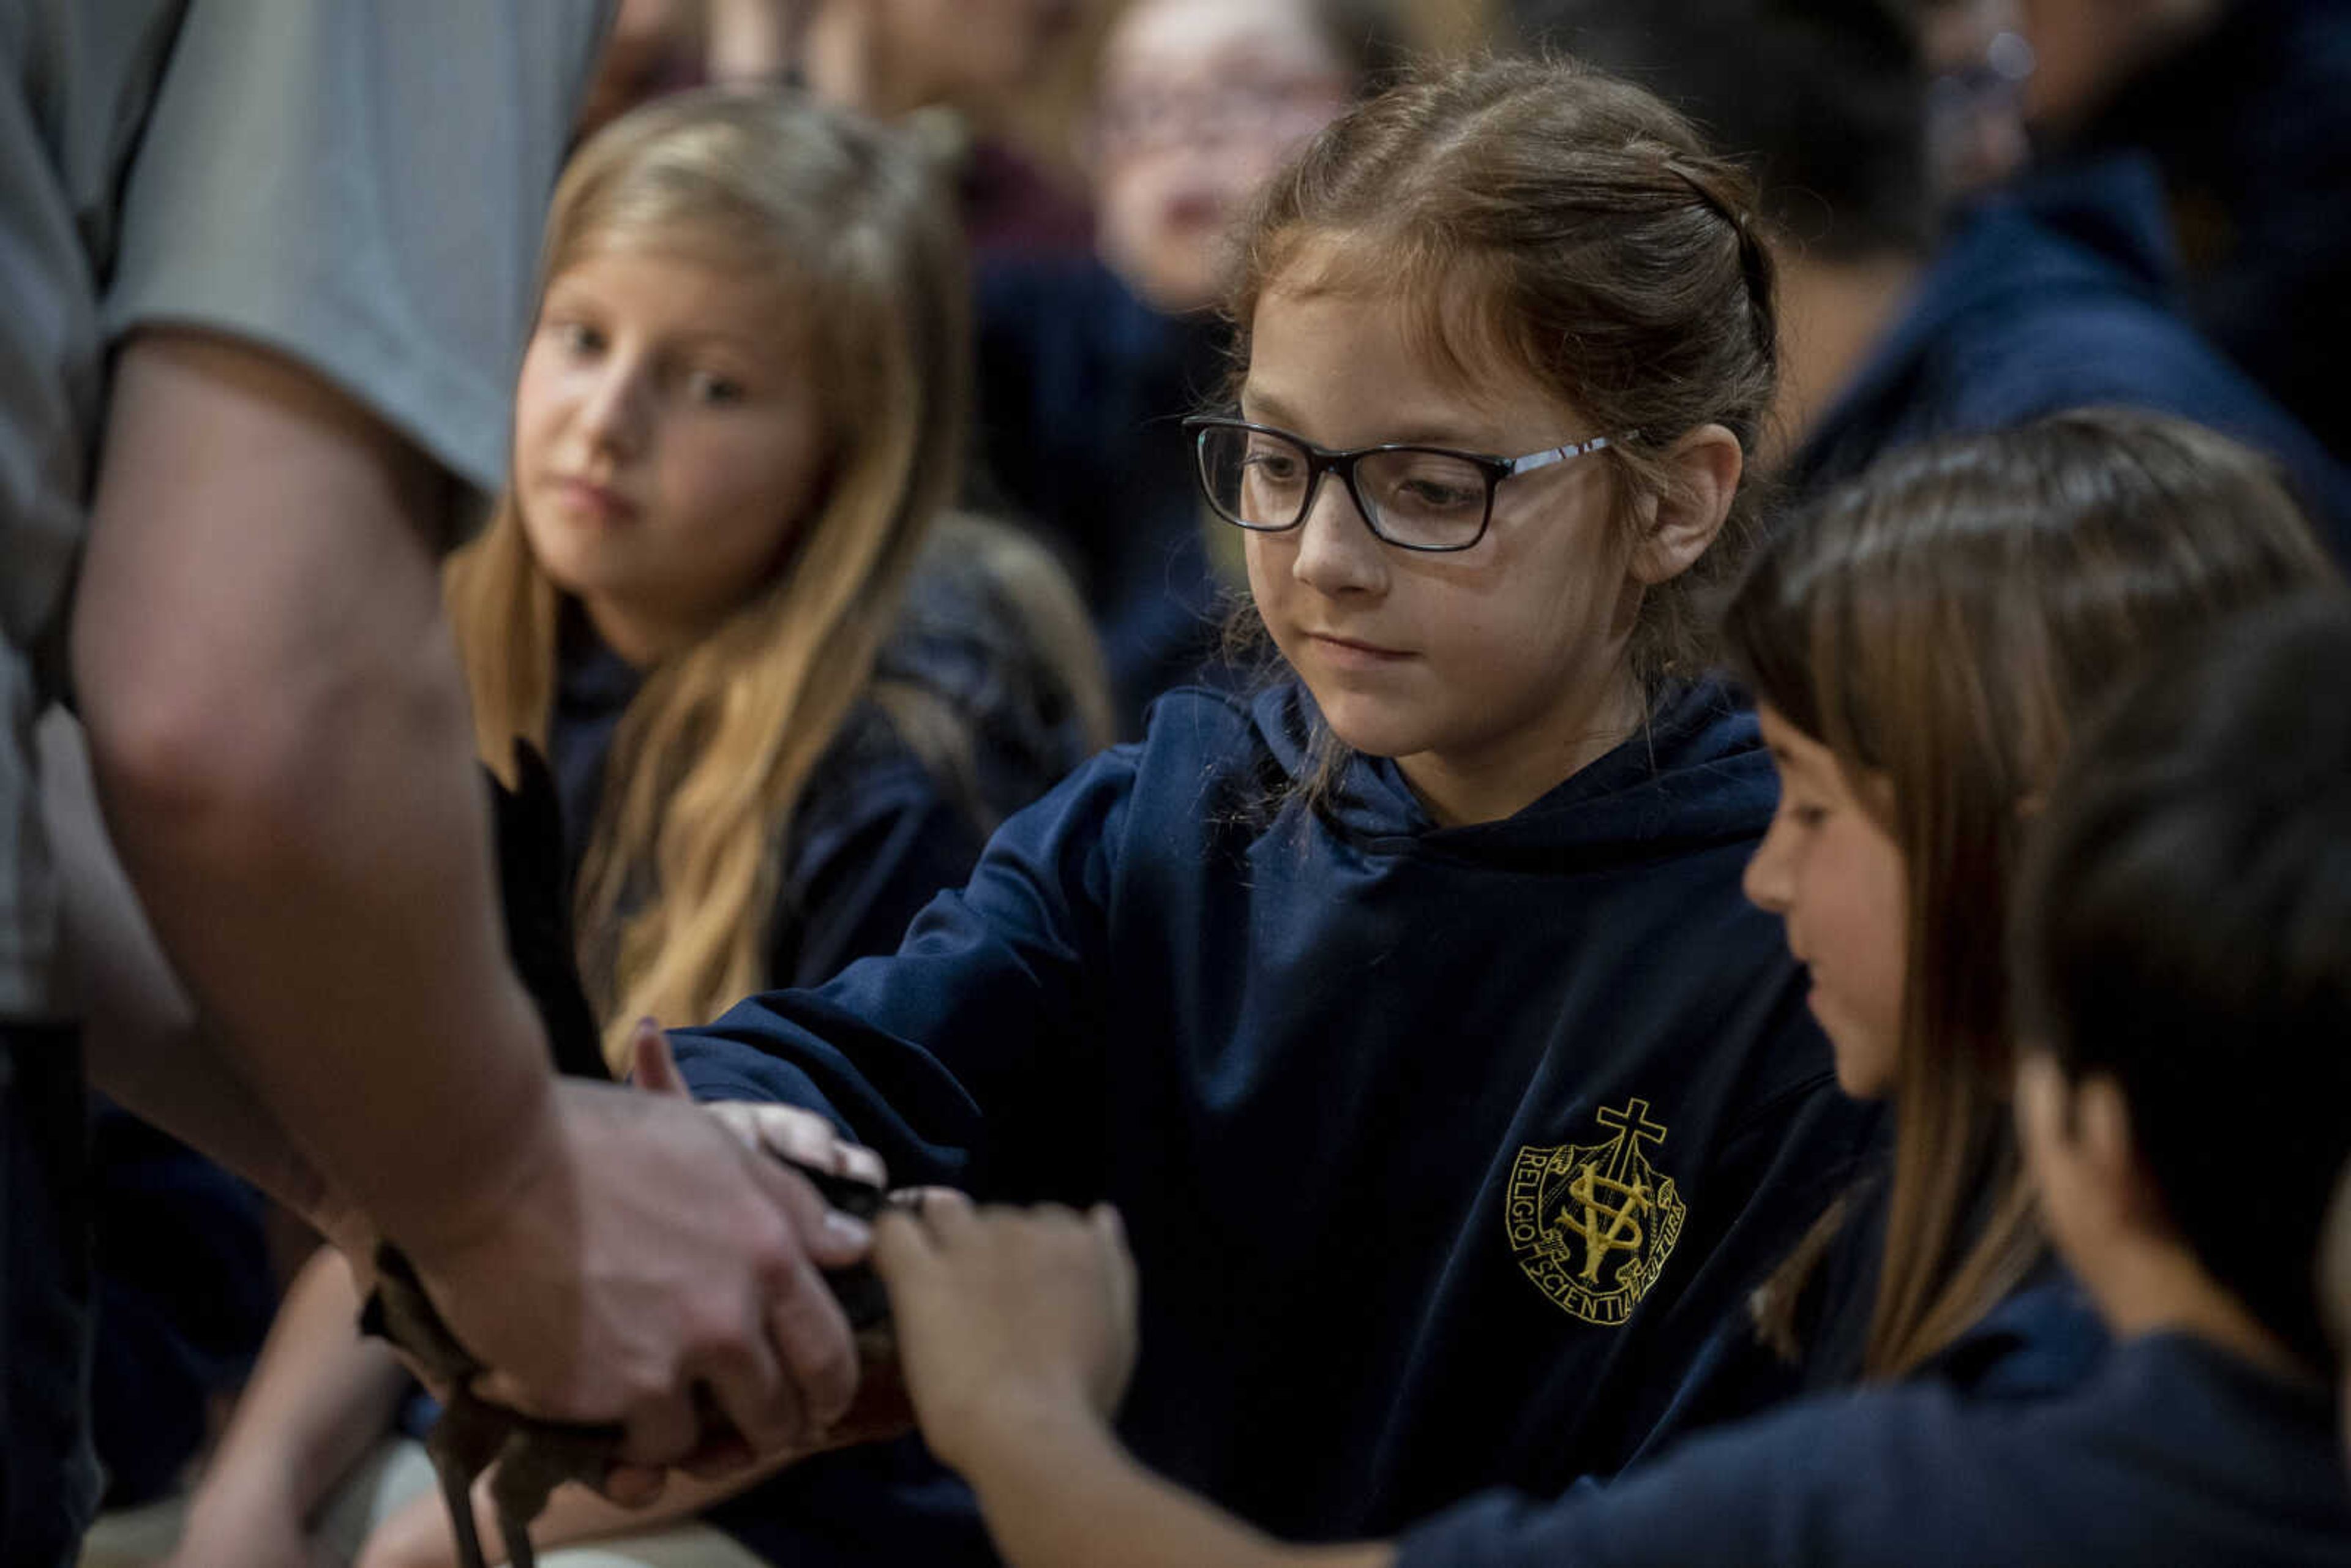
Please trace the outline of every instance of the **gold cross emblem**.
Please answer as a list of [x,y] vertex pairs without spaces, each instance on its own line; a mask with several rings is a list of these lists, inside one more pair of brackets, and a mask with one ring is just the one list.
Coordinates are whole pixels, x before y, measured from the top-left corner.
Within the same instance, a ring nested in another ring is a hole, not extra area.
[[1592,1144],[1520,1149],[1505,1199],[1505,1223],[1511,1251],[1528,1276],[1546,1296],[1576,1318],[1604,1326],[1624,1323],[1661,1272],[1682,1228],[1687,1207],[1670,1177],[1661,1176],[1646,1156],[1645,1145],[1664,1144],[1668,1129],[1649,1118],[1649,1102],[1634,1097],[1621,1108],[1603,1106],[1594,1114],[1604,1137]]

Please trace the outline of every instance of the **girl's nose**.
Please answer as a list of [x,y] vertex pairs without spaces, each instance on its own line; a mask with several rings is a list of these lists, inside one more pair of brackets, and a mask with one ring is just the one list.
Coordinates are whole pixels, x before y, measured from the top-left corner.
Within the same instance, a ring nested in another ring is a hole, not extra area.
[[1385,583],[1385,546],[1374,536],[1357,507],[1348,486],[1334,474],[1325,474],[1299,531],[1298,548],[1292,569],[1295,579],[1330,596],[1375,591]]
[[1742,892],[1750,903],[1770,913],[1784,916],[1790,907],[1790,883],[1786,835],[1777,816],[1750,857],[1742,874]]
[[643,445],[648,417],[646,382],[639,368],[615,354],[595,368],[590,382],[584,390],[578,417],[593,450],[623,459],[637,455]]

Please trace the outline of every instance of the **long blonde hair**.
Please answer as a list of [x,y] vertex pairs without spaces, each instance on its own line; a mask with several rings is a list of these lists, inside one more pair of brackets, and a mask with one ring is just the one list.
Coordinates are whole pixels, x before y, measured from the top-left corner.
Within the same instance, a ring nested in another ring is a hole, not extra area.
[[[606,1023],[606,1054],[618,1063],[633,1019],[696,1022],[761,985],[783,844],[801,789],[866,687],[907,576],[959,475],[970,345],[967,265],[952,204],[919,151],[894,132],[796,96],[704,91],[667,99],[619,119],[580,147],[555,192],[540,267],[540,288],[591,251],[628,247],[773,268],[790,283],[809,343],[807,374],[825,391],[828,464],[820,490],[776,575],[698,642],[653,670],[622,716],[574,899],[586,981]],[[483,536],[451,560],[444,592],[472,691],[477,748],[503,775],[517,737],[546,747],[556,667],[559,595],[528,547],[510,488]]]
[[[2169,643],[2232,612],[2337,579],[2272,462],[2210,431],[2160,414],[2094,410],[2053,415],[2025,427],[1907,448],[1829,494],[1771,540],[1729,603],[1723,628],[1730,662],[1756,699],[1831,749],[1859,787],[1902,852],[1907,880],[1906,984],[1895,1081],[1896,1145],[1882,1262],[1862,1371],[1866,1377],[1897,1378],[1945,1350],[2026,1276],[2045,1250],[2009,1121],[2014,1028],[2001,936],[2028,821],[2080,726],[2111,687]],[[1776,1341],[1825,1232],[1818,1231],[1767,1290],[1763,1328]]]

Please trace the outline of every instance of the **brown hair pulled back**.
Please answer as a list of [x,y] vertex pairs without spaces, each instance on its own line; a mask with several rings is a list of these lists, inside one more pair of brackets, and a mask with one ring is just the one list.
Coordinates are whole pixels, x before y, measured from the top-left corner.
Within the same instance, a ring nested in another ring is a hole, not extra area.
[[[1405,300],[1431,358],[1471,382],[1499,362],[1520,370],[1592,422],[1592,433],[1629,437],[1607,450],[1616,473],[1619,526],[1635,527],[1643,497],[1665,493],[1674,480],[1663,455],[1687,432],[1711,422],[1732,431],[1751,461],[1777,380],[1771,263],[1751,229],[1752,193],[1740,171],[1710,154],[1690,123],[1647,91],[1566,60],[1487,58],[1422,71],[1332,123],[1270,185],[1241,232],[1241,266],[1228,304],[1243,371],[1260,298],[1273,288],[1353,289]],[[1667,680],[1698,674],[1708,663],[1708,619],[1698,609],[1709,586],[1729,580],[1754,532],[1755,497],[1742,490],[1720,538],[1694,568],[1647,593],[1627,652],[1635,679],[1653,698]],[[1317,246],[1314,276],[1291,276],[1308,245]]]

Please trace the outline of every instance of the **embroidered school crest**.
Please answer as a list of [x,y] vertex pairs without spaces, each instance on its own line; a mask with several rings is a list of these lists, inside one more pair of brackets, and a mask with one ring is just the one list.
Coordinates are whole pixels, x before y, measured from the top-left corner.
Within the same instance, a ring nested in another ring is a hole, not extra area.
[[1506,1200],[1506,1229],[1512,1254],[1539,1290],[1571,1315],[1603,1327],[1622,1324],[1656,1281],[1681,1231],[1687,1207],[1670,1177],[1662,1176],[1645,1155],[1644,1145],[1662,1145],[1668,1129],[1648,1118],[1649,1102],[1635,1097],[1620,1110],[1603,1106],[1594,1115],[1604,1138],[1592,1145],[1521,1148],[1514,1165]]

